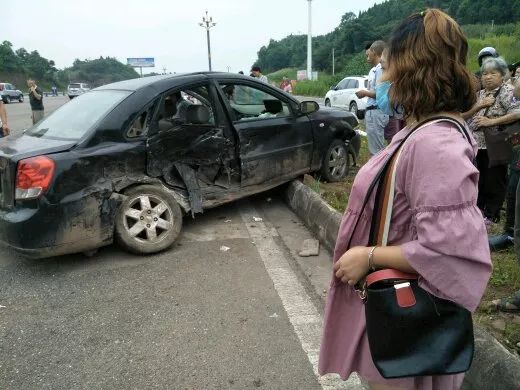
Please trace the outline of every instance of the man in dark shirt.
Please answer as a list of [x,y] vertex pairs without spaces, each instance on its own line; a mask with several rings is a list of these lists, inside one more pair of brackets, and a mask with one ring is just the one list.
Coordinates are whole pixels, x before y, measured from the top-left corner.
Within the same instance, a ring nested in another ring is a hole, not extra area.
[[37,86],[34,80],[30,79],[26,81],[29,88],[29,94],[30,104],[32,112],[32,119],[34,125],[36,123],[44,117],[43,94],[42,90]]

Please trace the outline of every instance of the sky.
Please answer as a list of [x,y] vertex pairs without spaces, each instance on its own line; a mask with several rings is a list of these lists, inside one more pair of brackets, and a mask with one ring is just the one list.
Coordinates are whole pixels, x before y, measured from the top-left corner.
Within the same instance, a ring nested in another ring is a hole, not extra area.
[[[166,67],[166,72],[190,72],[208,69],[206,30],[199,26],[206,9],[216,24],[210,31],[213,70],[237,72],[241,70],[247,73],[257,57],[257,53],[261,46],[268,44],[270,39],[280,39],[290,34],[307,33],[308,7],[307,0],[149,0],[91,0],[87,1],[71,0],[4,0],[0,6],[0,15],[3,19],[0,41],[9,40],[15,50],[23,46],[27,51],[37,50],[44,57],[55,62],[58,68],[70,67],[75,59],[94,59],[108,56],[115,57],[125,63],[127,57],[155,57],[155,68],[143,69],[143,73],[154,71],[161,74]],[[383,0],[312,0],[312,36],[328,33],[338,26],[343,14],[350,11],[356,14]]]

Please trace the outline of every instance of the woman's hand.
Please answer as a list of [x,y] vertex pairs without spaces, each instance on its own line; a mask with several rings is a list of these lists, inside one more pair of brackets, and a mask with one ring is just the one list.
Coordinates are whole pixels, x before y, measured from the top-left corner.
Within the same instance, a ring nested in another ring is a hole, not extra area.
[[480,101],[479,106],[482,108],[480,109],[489,107],[493,105],[495,101],[495,98],[492,96],[487,96]]
[[495,125],[495,123],[493,119],[482,116],[479,116],[475,118],[473,122],[479,127],[490,127]]
[[371,248],[369,247],[364,247],[358,246],[350,249],[334,264],[333,268],[335,272],[335,276],[344,283],[348,283],[350,286],[354,286],[357,282],[367,275],[369,270],[368,263],[368,255]]

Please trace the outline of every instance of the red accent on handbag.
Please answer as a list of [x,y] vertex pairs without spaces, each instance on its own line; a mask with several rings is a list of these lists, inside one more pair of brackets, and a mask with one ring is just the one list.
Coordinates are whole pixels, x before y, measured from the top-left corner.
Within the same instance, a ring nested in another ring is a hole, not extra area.
[[404,282],[404,283],[393,285],[396,292],[396,296],[398,305],[403,308],[412,307],[416,304],[416,300],[413,291],[409,282]]
[[384,280],[392,279],[397,280],[403,279],[404,280],[413,280],[418,279],[418,274],[413,274],[407,273],[393,269],[382,269],[369,274],[366,278],[367,287],[374,283]]

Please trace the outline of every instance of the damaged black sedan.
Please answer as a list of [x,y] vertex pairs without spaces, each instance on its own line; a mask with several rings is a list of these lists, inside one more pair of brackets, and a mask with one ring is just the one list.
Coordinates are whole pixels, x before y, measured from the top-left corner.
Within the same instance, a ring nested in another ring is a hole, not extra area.
[[141,254],[158,252],[171,246],[181,231],[183,215],[200,213],[206,209],[275,187],[306,173],[316,173],[326,180],[335,181],[344,177],[359,146],[359,137],[354,129],[358,120],[349,112],[318,107],[314,102],[299,102],[284,92],[248,77],[226,73],[196,73],[192,74],[150,77],[110,84],[91,91],[69,102],[21,135],[0,140],[0,241],[28,256],[38,258],[92,250],[116,241],[126,250]]

